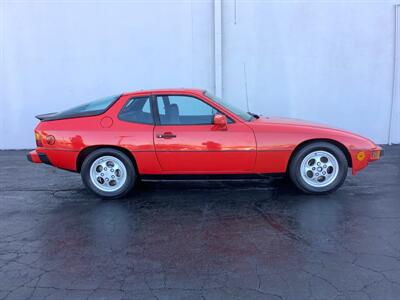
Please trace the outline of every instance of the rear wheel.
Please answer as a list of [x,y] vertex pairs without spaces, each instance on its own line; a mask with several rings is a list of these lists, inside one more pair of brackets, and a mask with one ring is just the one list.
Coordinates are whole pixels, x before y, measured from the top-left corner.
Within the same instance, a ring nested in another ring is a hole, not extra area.
[[132,161],[122,152],[118,150],[110,148],[103,148],[94,151],[87,156],[82,164],[81,173],[82,180],[87,188],[100,197],[109,199],[122,197],[128,193],[134,186],[137,175]]
[[294,184],[300,189],[306,193],[321,194],[332,192],[339,188],[343,183],[347,175],[348,167],[348,162],[342,150],[333,144],[326,142],[316,142],[307,145],[298,150],[294,155],[289,166],[289,175]]

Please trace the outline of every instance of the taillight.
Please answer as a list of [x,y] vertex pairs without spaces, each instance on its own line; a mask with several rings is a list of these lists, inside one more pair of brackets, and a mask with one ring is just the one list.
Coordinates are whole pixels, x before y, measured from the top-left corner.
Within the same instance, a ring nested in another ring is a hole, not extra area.
[[43,142],[42,144],[41,136],[39,132],[35,131],[35,138],[37,147],[43,147]]

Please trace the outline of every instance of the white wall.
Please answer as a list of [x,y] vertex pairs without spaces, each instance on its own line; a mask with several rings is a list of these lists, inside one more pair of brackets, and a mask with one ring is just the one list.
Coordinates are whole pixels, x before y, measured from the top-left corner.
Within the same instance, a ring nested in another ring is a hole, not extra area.
[[33,116],[40,113],[58,111],[95,98],[133,90],[164,87],[201,87],[213,90],[213,42],[210,38],[213,33],[213,17],[212,2],[193,2],[99,1],[4,1],[1,7],[1,47],[2,51],[0,100],[1,104],[1,129],[0,148],[23,148],[34,147],[33,129],[37,121]]
[[[393,81],[395,26],[395,5],[391,2],[326,1],[272,2],[260,1],[249,3],[237,1],[235,18],[235,2],[225,2],[223,29],[223,59],[224,97],[246,107],[245,73],[246,69],[249,109],[269,115],[280,115],[311,120],[347,129],[371,138],[380,143],[388,143],[388,137]],[[398,131],[392,141],[400,142],[400,137]],[[392,125],[400,126],[398,118]]]
[[[115,1],[95,0],[22,1],[0,0],[0,149],[34,147],[33,129],[36,123],[35,114],[57,111],[95,98],[120,92],[140,89],[166,87],[198,87],[213,90],[215,85],[214,64],[214,1],[145,1],[123,0]],[[246,107],[246,84],[250,110],[267,115],[277,115],[308,119],[351,130],[371,138],[380,143],[388,143],[389,117],[392,98],[395,49],[395,1],[244,1],[222,0],[222,92],[226,100]],[[392,126],[392,142],[400,142],[400,107],[398,94],[395,98]]]

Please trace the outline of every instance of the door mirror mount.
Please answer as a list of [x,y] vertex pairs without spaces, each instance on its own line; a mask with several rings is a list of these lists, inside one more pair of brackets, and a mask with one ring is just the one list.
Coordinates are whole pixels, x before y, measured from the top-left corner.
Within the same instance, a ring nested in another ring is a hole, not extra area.
[[213,122],[215,129],[220,130],[227,130],[227,119],[225,115],[219,114],[215,114],[213,118]]

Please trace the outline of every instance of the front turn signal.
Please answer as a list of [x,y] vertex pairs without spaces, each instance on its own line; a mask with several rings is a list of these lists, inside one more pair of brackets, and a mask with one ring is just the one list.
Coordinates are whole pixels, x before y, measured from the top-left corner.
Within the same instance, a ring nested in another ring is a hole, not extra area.
[[376,160],[380,159],[380,158],[382,155],[382,150],[375,150],[371,151],[371,157],[370,155],[371,160]]

